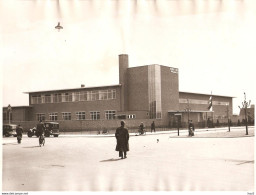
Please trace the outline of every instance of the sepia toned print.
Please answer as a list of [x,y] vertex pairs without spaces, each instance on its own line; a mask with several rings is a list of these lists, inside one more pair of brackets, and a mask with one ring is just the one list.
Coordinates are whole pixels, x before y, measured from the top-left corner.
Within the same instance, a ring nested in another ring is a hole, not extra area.
[[17,192],[25,194],[45,192],[57,193],[68,192],[166,192],[171,193],[216,192],[227,193],[231,191],[254,194],[254,100],[256,95],[253,84],[255,40],[250,38],[256,33],[254,1],[250,0],[237,1],[163,0],[141,1],[137,0],[125,1],[72,0],[68,1],[12,1],[2,0],[0,6],[2,43],[0,47],[3,55],[2,122],[2,192],[10,194]]

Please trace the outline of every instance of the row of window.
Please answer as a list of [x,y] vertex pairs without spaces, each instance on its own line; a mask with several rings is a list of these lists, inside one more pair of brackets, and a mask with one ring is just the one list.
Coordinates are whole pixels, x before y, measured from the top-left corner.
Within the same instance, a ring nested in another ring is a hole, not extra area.
[[48,94],[32,95],[31,98],[31,104],[53,103],[68,102],[82,101],[86,101],[105,100],[116,99],[116,90],[114,89],[110,89],[112,90],[105,90],[85,91],[75,92],[55,93],[51,93],[53,94],[46,93]]
[[[72,120],[72,117],[71,112],[62,112],[61,114],[61,118],[58,117],[58,113],[56,112],[52,112],[54,113],[49,113],[49,118],[47,118],[51,121],[64,120]],[[105,119],[110,120],[115,119],[116,115],[116,111],[112,110],[107,110],[109,111],[105,111]],[[75,120],[86,120],[86,112],[84,111],[80,111],[75,113]],[[89,120],[99,120],[100,118],[100,112],[98,111],[90,111],[90,116]],[[45,113],[37,113],[36,116],[36,120],[40,121],[40,120],[44,121],[47,120],[46,115]],[[126,116],[128,117],[126,118],[131,119],[135,119],[136,117],[136,115],[134,114],[130,114]]]
[[[65,120],[72,120],[72,117],[71,112],[62,112],[61,114],[61,118],[59,118],[59,116],[57,112],[52,112],[54,113],[49,113],[49,119],[50,121]],[[107,110],[109,111],[105,111],[105,119],[110,120],[115,118],[116,112],[117,111],[111,110]],[[76,116],[75,120],[85,120],[86,118],[86,112],[84,111],[78,111],[80,112],[76,112],[75,115]],[[90,111],[90,120],[99,120],[100,118],[100,112],[98,111]],[[46,114],[44,113],[38,113],[36,114],[36,118],[39,122],[41,119],[42,121],[46,120]]]
[[[209,104],[209,101],[208,100],[204,100],[188,99],[179,99],[179,103],[184,103],[188,104],[186,103],[195,104]],[[226,106],[229,105],[229,102],[213,101],[213,103],[212,101],[213,105],[222,105]]]

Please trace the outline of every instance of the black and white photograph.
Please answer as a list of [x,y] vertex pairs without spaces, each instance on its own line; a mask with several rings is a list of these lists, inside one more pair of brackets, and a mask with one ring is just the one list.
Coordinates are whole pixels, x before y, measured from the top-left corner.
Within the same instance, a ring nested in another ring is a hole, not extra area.
[[13,195],[79,193],[145,193],[224,194],[233,193],[247,195],[254,195],[255,184],[254,153],[255,101],[256,1],[252,0],[0,0],[0,30],[2,123],[1,154],[1,185],[2,195]]

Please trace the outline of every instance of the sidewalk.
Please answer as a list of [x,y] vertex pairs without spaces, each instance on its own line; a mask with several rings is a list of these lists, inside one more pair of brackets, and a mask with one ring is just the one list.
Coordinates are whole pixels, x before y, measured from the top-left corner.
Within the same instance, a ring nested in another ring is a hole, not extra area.
[[[250,136],[254,136],[254,126],[249,126],[248,129],[249,135],[245,135],[246,131],[244,126],[240,127],[232,127],[230,128],[230,132],[226,132],[228,131],[228,127],[214,128],[195,129],[195,136],[192,137],[212,137],[216,136],[220,137],[221,136],[228,137],[237,136],[235,137]],[[146,136],[164,134],[168,134],[171,136],[169,137],[187,137],[188,133],[188,130],[184,129],[180,130],[179,131],[179,136],[178,135],[178,130],[160,131],[152,132],[146,132],[146,135],[139,135],[142,136]],[[89,135],[83,134],[60,134],[59,137],[115,137],[115,135],[113,134],[97,134],[99,135],[93,134]],[[130,136],[138,136],[138,133],[129,133]]]

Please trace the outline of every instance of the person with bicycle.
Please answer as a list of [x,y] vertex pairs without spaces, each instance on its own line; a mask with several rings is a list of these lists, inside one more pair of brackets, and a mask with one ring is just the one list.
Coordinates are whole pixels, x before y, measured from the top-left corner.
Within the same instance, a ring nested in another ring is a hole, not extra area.
[[142,121],[139,127],[139,134],[142,135],[144,134],[144,129],[145,127]]
[[17,140],[20,145],[21,141],[20,141],[22,138],[23,129],[21,125],[19,124],[16,129],[17,139]]
[[41,145],[44,140],[45,127],[41,119],[40,121],[37,125],[37,129],[36,127],[37,131],[37,132],[39,136],[39,143],[40,147]]

